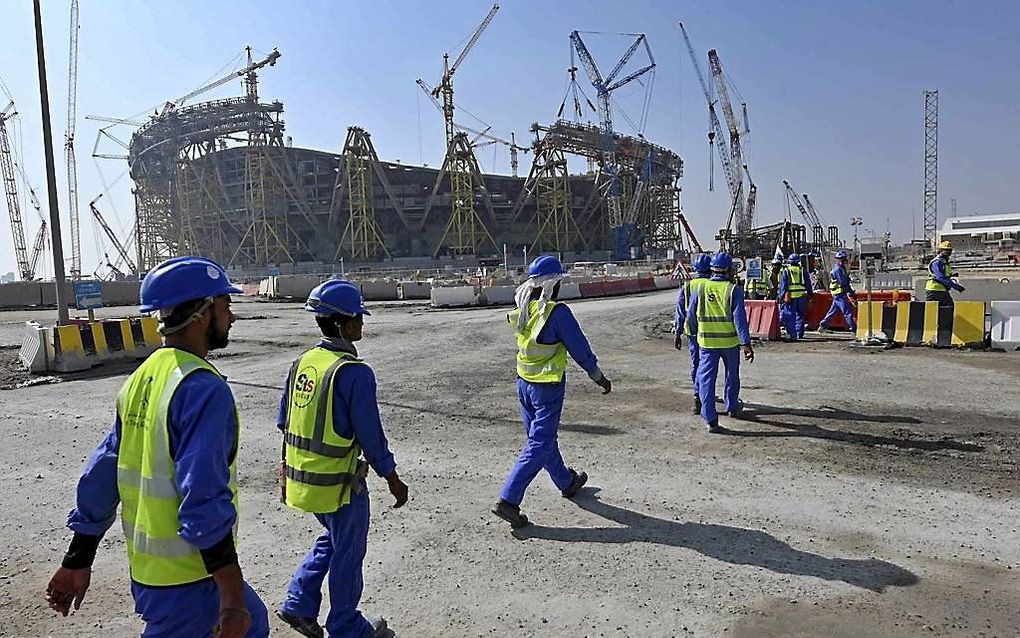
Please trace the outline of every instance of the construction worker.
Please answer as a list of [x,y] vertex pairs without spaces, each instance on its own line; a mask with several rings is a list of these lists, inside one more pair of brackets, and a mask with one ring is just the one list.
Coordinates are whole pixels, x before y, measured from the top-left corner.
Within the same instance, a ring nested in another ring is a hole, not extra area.
[[949,261],[953,251],[952,243],[944,239],[938,246],[938,253],[928,266],[928,277],[925,288],[925,301],[935,301],[941,306],[953,306],[954,304],[950,291],[951,289],[963,292],[965,288],[951,279],[956,274],[952,272]]
[[769,289],[767,298],[772,299],[778,299],[778,289],[782,271],[783,263],[782,257],[777,254],[772,260],[768,280]]
[[711,274],[711,256],[703,253],[692,258],[692,267],[695,272],[694,277],[680,287],[675,310],[674,325],[674,347],[678,350],[682,350],[682,337],[686,334],[692,366],[690,373],[693,391],[693,413],[697,414],[701,413],[701,403],[697,383],[697,373],[699,362],[699,346],[696,338],[692,338],[691,333],[687,331],[686,326],[687,303],[693,290],[697,290],[708,281]]
[[517,340],[517,390],[527,442],[507,478],[492,512],[509,523],[515,529],[528,525],[528,518],[519,511],[527,487],[544,468],[564,498],[573,498],[587,481],[588,475],[565,466],[558,447],[557,435],[565,394],[565,376],[568,354],[607,395],[612,389],[612,383],[603,374],[587,339],[568,306],[555,300],[559,293],[560,281],[566,274],[561,262],[553,256],[540,256],[528,266],[528,278],[515,292],[516,309],[508,314],[508,320]]
[[317,345],[300,356],[290,368],[280,406],[278,426],[284,433],[281,471],[282,499],[288,506],[314,515],[325,530],[317,539],[291,579],[285,599],[276,615],[305,637],[321,638],[324,632],[318,623],[323,581],[328,576],[330,607],[324,627],[331,638],[352,638],[393,636],[382,617],[368,619],[357,609],[363,590],[362,566],[367,547],[370,513],[366,476],[369,465],[381,477],[386,479],[396,509],[408,502],[408,488],[400,478],[381,423],[376,394],[376,380],[372,369],[359,356],[354,343],[362,339],[363,317],[371,314],[364,306],[359,287],[345,280],[329,280],[311,290],[304,309],[312,313],[323,336]]
[[747,294],[747,298],[751,300],[763,300],[767,298],[769,291],[769,283],[763,279],[748,279],[745,286]]
[[260,638],[269,636],[267,609],[243,578],[235,549],[235,536],[238,524],[236,466],[240,427],[233,396],[223,376],[205,359],[210,351],[226,347],[233,318],[229,294],[240,293],[219,264],[200,257],[178,257],[159,264],[145,276],[140,290],[142,312],[157,312],[164,345],[151,354],[129,377],[118,394],[113,427],[90,458],[77,485],[77,504],[68,516],[68,527],[75,533],[61,565],[48,584],[46,595],[49,606],[66,616],[72,603],[78,609],[90,584],[91,568],[100,541],[114,521],[120,504],[135,610],[145,623],[143,638],[241,637]]
[[836,263],[830,273],[830,280],[829,287],[832,294],[832,303],[825,316],[819,324],[819,332],[829,332],[829,322],[836,316],[837,312],[841,313],[850,331],[855,333],[856,327],[853,315],[855,302],[851,300],[856,294],[853,289],[847,266],[848,254],[846,250],[840,248],[835,255]]
[[813,291],[810,280],[806,277],[803,269],[800,265],[800,255],[792,252],[787,259],[787,265],[782,268],[779,282],[778,295],[781,319],[790,340],[795,341],[803,338],[805,329],[805,320],[808,302],[813,295]]
[[701,401],[701,414],[712,434],[726,431],[718,423],[715,389],[720,359],[725,365],[724,407],[728,415],[739,418],[743,405],[739,398],[740,383],[739,372],[741,349],[746,360],[753,363],[754,352],[751,346],[743,293],[732,281],[732,258],[727,252],[718,252],[711,259],[711,279],[692,293],[687,312],[687,323],[691,334],[696,336],[700,351],[700,358],[697,381]]

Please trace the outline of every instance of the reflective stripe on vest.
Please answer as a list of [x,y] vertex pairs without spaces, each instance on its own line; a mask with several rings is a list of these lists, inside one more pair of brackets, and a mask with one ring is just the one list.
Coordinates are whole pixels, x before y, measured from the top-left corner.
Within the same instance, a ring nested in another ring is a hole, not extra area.
[[[206,370],[220,376],[213,366],[195,355],[173,348],[161,348],[151,355],[123,385],[117,400],[117,411],[121,426],[121,438],[118,451],[117,484],[122,506],[122,525],[125,537],[132,580],[144,585],[155,586],[181,585],[210,578],[198,549],[178,535],[180,525],[178,514],[181,502],[169,445],[169,411],[173,396],[184,379],[195,371]],[[229,481],[235,509],[237,505],[236,466],[231,458]],[[236,454],[239,426],[235,410],[234,429]]]
[[831,272],[829,286],[830,292],[835,295],[845,294],[850,291],[844,289],[840,283],[839,279],[836,275],[836,271],[842,271],[842,268],[836,268]]
[[[693,292],[702,290],[706,282],[710,279],[706,277],[698,277],[700,278],[692,279],[684,284],[684,295],[685,305],[689,305],[689,303]],[[685,320],[683,328],[684,334],[687,336],[691,336],[690,328],[687,322]]]
[[342,437],[335,432],[333,416],[333,400],[336,375],[345,364],[365,365],[351,354],[318,347],[308,351],[294,363],[288,378],[286,427],[284,436],[285,448],[285,460],[286,504],[299,510],[312,513],[332,513],[349,503],[354,488],[361,448],[354,440]]
[[539,343],[537,339],[557,304],[555,301],[550,301],[540,310],[538,300],[531,300],[529,304],[528,320],[522,332],[515,330],[520,313],[519,309],[508,313],[508,321],[515,331],[518,346],[517,361],[517,374],[523,380],[534,383],[558,383],[562,381],[567,365],[567,352],[564,343],[548,344]]
[[[935,278],[935,262],[940,261],[941,257],[937,257],[929,263],[928,270],[928,277],[924,290],[931,291],[943,292],[950,289]],[[943,266],[943,271],[948,277],[949,269],[949,261],[944,259]]]
[[733,295],[736,287],[732,282],[724,281],[709,281],[701,289],[698,295],[697,312],[698,331],[697,338],[699,347],[711,349],[724,349],[738,347],[740,343],[733,317]]
[[788,265],[784,268],[788,275],[788,282],[787,293],[789,293],[791,298],[795,299],[806,295],[806,288],[803,271],[802,267],[794,265]]

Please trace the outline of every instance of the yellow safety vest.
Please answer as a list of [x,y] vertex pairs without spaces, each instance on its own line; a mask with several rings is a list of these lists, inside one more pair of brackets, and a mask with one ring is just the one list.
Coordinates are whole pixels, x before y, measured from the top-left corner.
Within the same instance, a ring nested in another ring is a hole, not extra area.
[[[929,263],[928,270],[928,278],[926,282],[925,289],[928,291],[932,291],[943,292],[948,290],[948,288],[936,279],[934,273],[934,263],[941,258],[937,257]],[[949,261],[947,258],[944,264],[944,270],[947,276],[950,276]]]
[[317,347],[306,352],[292,366],[287,393],[287,407],[285,437],[285,501],[288,506],[308,513],[332,513],[349,503],[358,475],[358,462],[361,452],[360,446],[352,439],[342,437],[335,432],[333,417],[334,384],[337,373],[344,365],[365,365],[361,360],[348,353]]
[[508,313],[509,324],[514,328],[518,347],[517,360],[517,374],[521,379],[534,383],[558,383],[562,381],[567,365],[567,351],[564,343],[544,344],[537,342],[538,337],[558,302],[550,301],[543,308],[539,308],[539,300],[530,300],[528,319],[522,332],[517,332],[516,328],[520,313],[519,309]]
[[836,277],[831,277],[830,280],[829,287],[830,291],[834,296],[847,293],[848,291],[843,289],[842,285],[839,282]]
[[803,270],[801,266],[792,265],[788,265],[784,268],[789,275],[789,282],[787,291],[792,299],[800,298],[806,295],[806,289]]
[[[707,277],[698,277],[700,278],[692,279],[684,284],[684,296],[685,304],[689,305],[693,292],[700,291],[709,280]],[[691,336],[690,329],[688,323],[684,321],[683,331],[686,336]]]
[[[181,496],[176,485],[174,463],[170,453],[168,422],[171,399],[187,375],[205,369],[222,378],[216,369],[200,357],[179,349],[164,347],[151,354],[124,383],[117,399],[117,414],[122,424],[117,465],[117,484],[122,506],[122,522],[132,580],[144,585],[159,586],[181,585],[209,578],[198,548],[178,536]],[[235,407],[234,430],[234,455],[228,467],[235,511],[238,504],[236,477],[236,452],[240,429]],[[223,427],[221,423],[210,423],[207,427]]]
[[726,349],[736,347],[740,345],[733,316],[733,296],[736,286],[731,282],[710,280],[702,286],[698,295],[697,312],[698,331],[697,336],[698,344],[701,348],[716,349]]

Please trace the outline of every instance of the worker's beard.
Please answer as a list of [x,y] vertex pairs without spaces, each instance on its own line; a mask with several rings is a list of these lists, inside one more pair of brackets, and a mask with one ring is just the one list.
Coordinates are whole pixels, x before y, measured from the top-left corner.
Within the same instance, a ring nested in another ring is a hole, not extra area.
[[210,323],[207,328],[206,334],[209,351],[225,348],[229,342],[229,331],[230,327],[223,331],[218,330],[216,326],[218,317],[216,311],[213,309]]

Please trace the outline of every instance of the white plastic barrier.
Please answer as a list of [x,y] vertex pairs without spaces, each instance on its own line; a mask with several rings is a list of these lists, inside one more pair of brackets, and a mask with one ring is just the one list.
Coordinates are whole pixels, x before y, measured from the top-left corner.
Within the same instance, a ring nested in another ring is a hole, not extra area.
[[459,307],[472,305],[477,302],[477,295],[473,286],[457,286],[453,287],[431,288],[431,305],[434,307]]
[[1020,351],[1020,301],[992,301],[990,305],[991,309],[991,344],[993,348],[1011,351]]
[[273,297],[288,298],[292,298],[302,300],[306,299],[308,295],[314,287],[321,283],[321,279],[317,276],[311,275],[281,275],[273,277],[274,285]]
[[516,288],[515,286],[492,286],[483,288],[482,295],[488,305],[510,305],[514,303],[514,295]]
[[578,299],[581,297],[580,288],[578,283],[563,283],[560,287],[560,291],[558,297],[559,300],[569,300]]
[[422,281],[401,281],[399,284],[400,294],[400,298],[405,300],[414,299],[430,299],[432,286],[431,283]]
[[655,285],[656,289],[663,289],[678,288],[681,280],[674,279],[667,277],[659,276],[654,277]]
[[363,296],[366,301],[392,301],[398,299],[398,284],[394,281],[378,280],[361,282],[361,289]]

